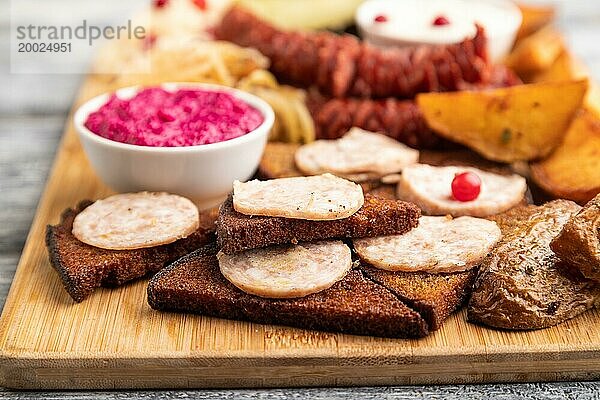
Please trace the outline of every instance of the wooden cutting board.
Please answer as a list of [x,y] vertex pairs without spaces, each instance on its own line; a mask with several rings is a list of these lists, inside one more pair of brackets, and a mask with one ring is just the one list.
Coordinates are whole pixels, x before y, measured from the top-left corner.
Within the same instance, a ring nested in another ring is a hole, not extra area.
[[[12,388],[38,389],[173,388],[219,387],[326,386],[584,380],[600,378],[600,310],[594,310],[556,327],[533,332],[510,332],[489,329],[465,323],[465,311],[452,315],[440,330],[421,340],[396,340],[308,331],[285,327],[224,320],[192,315],[156,312],[146,302],[146,279],[115,289],[101,289],[80,304],[75,304],[63,289],[57,274],[50,266],[44,242],[45,225],[57,222],[61,211],[81,200],[102,198],[111,192],[96,179],[85,157],[69,120],[50,178],[40,203],[0,321],[0,385]],[[83,87],[77,104],[107,89],[97,78],[89,78]]]

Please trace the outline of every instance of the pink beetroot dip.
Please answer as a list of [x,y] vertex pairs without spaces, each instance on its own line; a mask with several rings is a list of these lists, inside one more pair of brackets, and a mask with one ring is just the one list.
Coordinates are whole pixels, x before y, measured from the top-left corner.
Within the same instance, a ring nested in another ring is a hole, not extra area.
[[142,146],[163,147],[176,147],[200,145],[225,141],[247,134],[261,125],[264,119],[259,111],[243,101],[224,91],[195,89],[180,89],[172,92],[157,87],[143,89],[130,99],[121,99],[114,95],[100,108],[89,115],[85,123],[86,128],[100,136],[114,141]]

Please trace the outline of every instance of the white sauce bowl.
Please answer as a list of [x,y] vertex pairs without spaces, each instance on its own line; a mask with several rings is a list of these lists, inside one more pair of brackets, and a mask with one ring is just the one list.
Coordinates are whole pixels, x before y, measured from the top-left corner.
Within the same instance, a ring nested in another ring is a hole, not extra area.
[[[507,55],[514,43],[522,18],[519,8],[510,0],[367,0],[358,8],[355,18],[361,35],[369,42],[378,46],[411,46],[427,44],[442,44],[457,43],[475,34],[475,22],[483,26],[488,40],[488,50],[491,62],[497,62]],[[450,21],[450,25],[432,26],[433,19],[442,14]],[[389,21],[378,23],[373,21],[377,15],[385,15]]]
[[[184,196],[199,202],[209,202],[223,197],[231,191],[233,180],[245,181],[252,177],[258,166],[274,121],[274,113],[269,104],[254,95],[235,89],[219,85],[192,83],[166,83],[159,86],[171,92],[182,88],[216,90],[227,92],[257,109],[264,117],[263,123],[254,130],[244,135],[222,142],[192,146],[178,147],[153,147],[127,144],[107,139],[92,132],[84,126],[89,115],[107,102],[112,93],[103,94],[88,101],[77,110],[74,116],[74,124],[86,154],[94,170],[103,182],[117,192],[163,191]],[[136,87],[121,88],[115,92],[119,98],[130,98],[145,87]]]

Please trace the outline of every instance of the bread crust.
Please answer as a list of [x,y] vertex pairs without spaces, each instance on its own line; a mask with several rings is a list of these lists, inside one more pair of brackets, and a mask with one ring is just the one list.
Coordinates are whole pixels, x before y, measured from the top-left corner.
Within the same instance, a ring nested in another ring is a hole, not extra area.
[[252,216],[245,215],[235,211],[231,195],[220,207],[219,216],[217,220],[217,233],[218,243],[224,253],[231,254],[250,249],[264,247],[271,245],[336,238],[354,238],[380,236],[405,233],[417,226],[420,215],[420,209],[413,204],[395,200],[387,200],[366,194],[363,207],[353,215],[344,219],[328,221],[312,221],[274,217]]
[[477,272],[477,268],[462,272],[442,274],[432,274],[424,272],[394,272],[381,270],[368,265],[363,265],[362,267],[367,277],[391,291],[402,301],[421,315],[427,323],[430,331],[438,330],[446,318],[461,307],[470,294]]

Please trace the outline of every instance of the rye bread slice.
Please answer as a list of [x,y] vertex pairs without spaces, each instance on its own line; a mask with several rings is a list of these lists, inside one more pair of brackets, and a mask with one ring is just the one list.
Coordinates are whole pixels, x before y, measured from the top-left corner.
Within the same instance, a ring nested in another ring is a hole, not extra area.
[[271,245],[336,238],[354,238],[380,236],[405,233],[417,226],[420,215],[420,209],[413,204],[401,201],[378,198],[366,193],[363,207],[353,215],[344,219],[328,221],[313,221],[275,217],[251,216],[240,213],[234,210],[232,194],[221,206],[217,223],[217,236],[219,245],[224,253],[230,254],[250,249],[264,247]]
[[234,286],[225,279],[220,272],[216,255],[218,249],[216,245],[210,244],[175,262],[155,275],[151,280],[148,287],[148,301],[151,307],[158,310],[188,312],[228,319],[245,320],[260,323],[286,325],[306,329],[311,329],[362,335],[399,338],[416,338],[426,336],[429,331],[426,321],[416,312],[399,300],[397,296],[385,287],[366,278],[360,270],[351,270],[343,279],[324,291],[295,299],[265,299],[245,293]]
[[470,294],[477,272],[477,267],[468,271],[444,274],[432,274],[424,272],[395,272],[378,269],[368,265],[362,265],[362,269],[368,278],[385,287],[392,292],[402,301],[419,313],[427,323],[430,331],[438,330],[447,317],[462,306]]
[[200,213],[200,226],[198,230],[188,237],[170,244],[133,250],[107,250],[88,245],[78,240],[72,233],[73,221],[76,215],[92,203],[91,201],[83,201],[74,209],[69,208],[63,212],[60,223],[54,226],[48,225],[46,233],[46,244],[48,248],[50,263],[59,274],[65,288],[74,301],[81,302],[97,288],[101,286],[112,287],[119,286],[127,282],[156,272],[171,262],[213,240],[214,240],[214,221],[216,217],[216,210],[208,212]]

